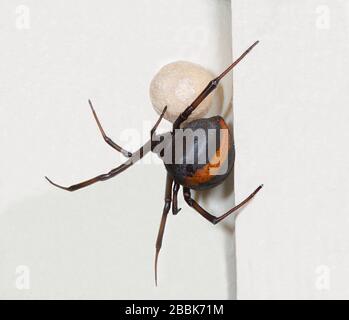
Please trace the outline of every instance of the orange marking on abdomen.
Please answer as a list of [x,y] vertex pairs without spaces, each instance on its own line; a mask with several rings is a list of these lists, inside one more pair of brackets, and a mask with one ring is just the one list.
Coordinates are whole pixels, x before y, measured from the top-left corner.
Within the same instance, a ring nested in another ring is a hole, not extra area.
[[219,123],[222,133],[220,141],[220,147],[216,151],[213,157],[209,161],[206,165],[196,171],[193,176],[187,177],[185,178],[185,182],[187,186],[199,185],[205,183],[209,181],[218,174],[221,167],[223,163],[227,160],[230,147],[229,140],[229,129],[224,120],[222,118]]

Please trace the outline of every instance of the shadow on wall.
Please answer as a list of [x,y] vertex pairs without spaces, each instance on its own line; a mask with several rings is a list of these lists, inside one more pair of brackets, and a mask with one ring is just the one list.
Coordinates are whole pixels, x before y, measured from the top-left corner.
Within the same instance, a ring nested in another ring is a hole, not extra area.
[[[235,206],[234,183],[234,177],[235,165],[230,174],[222,184],[213,189],[199,192],[194,192],[194,199],[198,202],[206,209],[214,215],[221,215],[231,208]],[[236,262],[235,222],[235,215],[232,215],[220,223],[224,231],[224,240],[226,265],[227,285],[227,298],[233,300],[237,300],[237,285]],[[233,115],[233,109],[232,102],[229,103],[224,113],[223,110],[223,89],[221,85],[218,86],[213,102],[215,106],[214,108],[214,112],[206,116],[208,117],[219,114],[225,119],[231,130],[233,137],[233,142],[234,144]],[[216,202],[218,197],[226,204],[225,209],[220,205],[216,207],[212,207],[212,197]]]

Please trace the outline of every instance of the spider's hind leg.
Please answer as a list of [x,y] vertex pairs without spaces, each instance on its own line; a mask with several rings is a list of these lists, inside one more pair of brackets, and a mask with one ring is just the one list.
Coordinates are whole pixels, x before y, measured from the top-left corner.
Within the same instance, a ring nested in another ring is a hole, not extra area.
[[173,179],[168,173],[166,179],[165,201],[164,207],[159,229],[157,238],[156,242],[156,246],[155,261],[154,265],[155,275],[155,283],[157,286],[157,265],[159,253],[162,245],[162,243],[165,227],[168,214],[171,207],[172,197],[172,189]]
[[263,186],[264,185],[260,185],[257,189],[244,200],[239,204],[232,208],[224,214],[218,217],[214,216],[209,213],[198,204],[191,196],[190,189],[188,188],[184,188],[183,191],[184,198],[188,205],[198,212],[202,216],[213,224],[216,224],[224,219],[232,213],[242,207],[246,204],[260,191]]

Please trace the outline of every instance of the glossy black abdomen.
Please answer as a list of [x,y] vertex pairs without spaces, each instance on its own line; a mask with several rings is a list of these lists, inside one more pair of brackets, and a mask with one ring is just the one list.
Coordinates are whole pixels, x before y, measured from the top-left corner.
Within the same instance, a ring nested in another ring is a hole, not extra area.
[[165,152],[171,148],[172,152],[172,156],[171,161],[164,162],[167,170],[173,177],[175,181],[182,185],[195,190],[203,190],[212,188],[223,182],[232,170],[234,163],[235,152],[231,133],[223,118],[219,116],[209,118],[194,120],[187,124],[181,129],[173,134],[172,141],[172,146],[171,144],[165,148]]

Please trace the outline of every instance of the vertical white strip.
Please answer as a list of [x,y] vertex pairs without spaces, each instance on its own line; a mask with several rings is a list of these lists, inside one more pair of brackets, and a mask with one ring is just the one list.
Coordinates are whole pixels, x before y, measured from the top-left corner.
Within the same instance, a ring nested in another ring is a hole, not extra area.
[[349,222],[348,180],[349,162],[348,142],[349,138],[348,58],[348,7],[344,1],[324,1],[232,0],[232,14],[235,56],[251,43],[259,38],[260,44],[234,72],[234,89],[235,139],[237,148],[236,171],[236,195],[237,201],[250,192],[260,183],[264,183],[264,188],[251,204],[244,209],[237,221],[238,298],[266,299],[347,298],[349,294],[347,283],[349,262],[348,254],[349,246],[348,236]]

